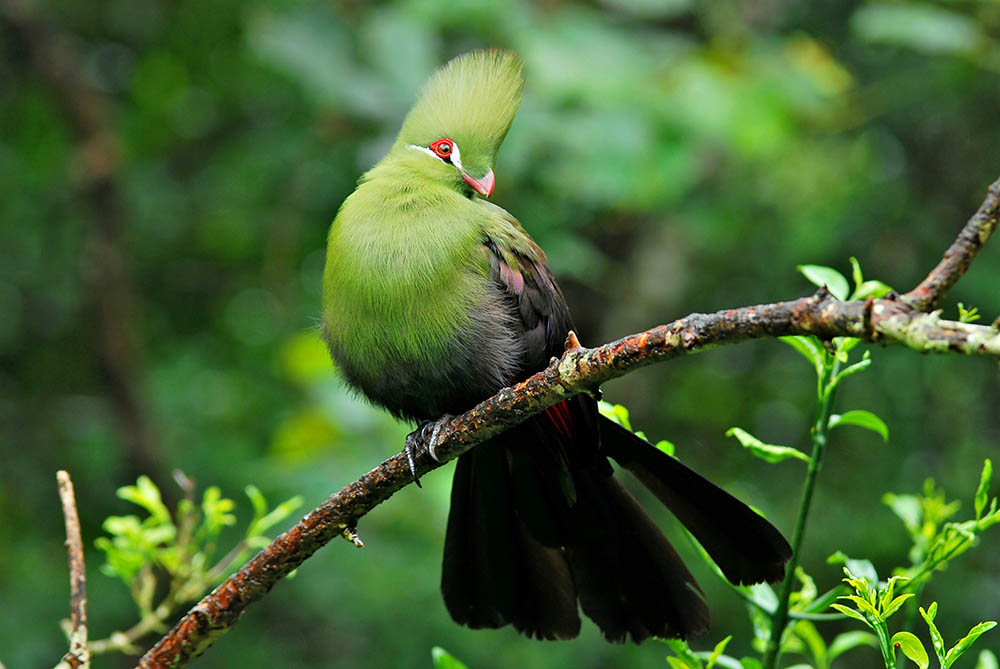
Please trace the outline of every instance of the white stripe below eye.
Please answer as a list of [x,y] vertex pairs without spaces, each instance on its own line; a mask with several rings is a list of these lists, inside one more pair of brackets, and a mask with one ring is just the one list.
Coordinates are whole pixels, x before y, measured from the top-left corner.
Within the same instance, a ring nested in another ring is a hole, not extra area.
[[427,147],[416,145],[410,144],[409,148],[418,150],[426,153],[436,159],[440,159],[432,150]]
[[[457,144],[452,141],[452,152],[450,156],[451,163],[460,170],[462,170],[462,165],[460,157],[460,152]],[[424,146],[410,144],[409,148],[418,150],[423,152],[438,160],[443,160],[429,148]]]

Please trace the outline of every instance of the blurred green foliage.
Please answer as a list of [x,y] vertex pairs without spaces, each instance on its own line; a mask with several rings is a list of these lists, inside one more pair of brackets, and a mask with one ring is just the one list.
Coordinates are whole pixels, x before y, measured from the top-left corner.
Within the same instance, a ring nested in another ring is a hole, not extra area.
[[[26,6],[74,56],[69,64],[30,55],[33,43],[3,9],[0,24],[0,610],[0,659],[10,667],[52,665],[66,648],[57,624],[69,609],[55,470],[67,468],[75,479],[86,545],[100,535],[103,518],[132,511],[113,491],[147,473],[169,494],[173,466],[231,499],[251,481],[273,500],[302,494],[310,507],[400,447],[407,429],[353,398],[338,381],[316,336],[325,229],[356,179],[387,148],[422,79],[449,57],[471,48],[498,45],[515,49],[526,59],[527,97],[498,160],[495,201],[517,215],[550,256],[585,342],[592,345],[693,312],[794,297],[812,291],[794,267],[814,263],[849,271],[846,258],[857,255],[867,273],[905,290],[930,269],[1000,170],[1000,6],[995,3],[618,0],[490,3],[470,0],[243,2],[49,0]],[[279,586],[210,651],[206,666],[429,666],[431,648],[440,645],[471,666],[664,666],[664,646],[608,647],[590,624],[576,643],[539,644],[507,630],[474,633],[451,624],[436,589],[450,478],[442,471],[378,509],[359,528],[367,549],[330,545]],[[911,543],[879,503],[885,490],[914,490],[931,474],[945,490],[969,490],[1000,439],[1000,382],[988,362],[884,349],[864,378],[844,388],[841,405],[869,407],[892,428],[889,445],[865,430],[839,430],[820,483],[802,562],[824,591],[842,578],[824,559],[836,550],[892,565]],[[775,342],[755,342],[676,361],[607,384],[608,399],[624,402],[652,438],[674,442],[691,464],[790,529],[801,478],[798,463],[754,463],[723,436],[735,424],[767,443],[804,447],[815,385],[794,351]],[[980,620],[1000,618],[999,543],[989,536],[958,567],[938,575],[924,593],[949,615],[937,622],[945,639],[959,639]],[[108,212],[89,195],[95,151],[106,151],[124,229],[118,240],[131,307],[110,322],[98,289],[105,264],[97,231]],[[133,331],[137,347],[129,366],[159,471],[134,471],[130,440],[137,428],[103,359],[109,333]],[[135,622],[128,591],[99,572],[100,552],[88,552],[90,619],[94,638]],[[110,143],[83,147],[51,70],[104,97]],[[993,319],[999,308],[997,249],[987,248],[943,308],[958,319],[957,300]],[[734,634],[725,652],[740,657],[750,636],[740,600],[701,570],[718,637]],[[224,527],[219,542],[233,546],[243,535]]]

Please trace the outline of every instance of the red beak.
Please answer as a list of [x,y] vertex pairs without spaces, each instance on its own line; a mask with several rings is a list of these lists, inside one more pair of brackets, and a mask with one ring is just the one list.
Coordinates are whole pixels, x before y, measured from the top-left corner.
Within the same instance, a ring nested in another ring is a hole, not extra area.
[[493,171],[490,168],[487,173],[480,179],[476,179],[463,172],[462,175],[465,182],[471,186],[476,191],[485,197],[489,197],[494,187],[495,180]]

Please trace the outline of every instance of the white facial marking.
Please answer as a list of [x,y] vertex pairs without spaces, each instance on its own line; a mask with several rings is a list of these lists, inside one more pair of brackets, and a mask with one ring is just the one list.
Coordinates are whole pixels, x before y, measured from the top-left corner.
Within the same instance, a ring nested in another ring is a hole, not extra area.
[[417,150],[424,152],[434,158],[439,160],[439,158],[432,150],[427,147],[416,145],[410,144],[409,148]]
[[[449,157],[452,164],[461,171],[463,169],[460,157],[460,151],[458,145],[452,140],[452,151]],[[427,154],[437,160],[441,160],[444,162],[434,151],[427,147],[418,145],[414,145],[410,144],[409,148],[421,151]]]

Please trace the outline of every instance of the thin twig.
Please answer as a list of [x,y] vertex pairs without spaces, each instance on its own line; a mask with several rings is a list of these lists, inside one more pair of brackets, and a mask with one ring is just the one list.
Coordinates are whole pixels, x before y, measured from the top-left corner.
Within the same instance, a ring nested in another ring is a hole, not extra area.
[[114,652],[136,655],[142,650],[134,644],[150,633],[156,631],[162,632],[166,626],[165,620],[175,611],[165,600],[150,613],[146,614],[132,627],[124,631],[115,631],[106,638],[90,642],[89,647],[93,655],[99,655]]
[[[478,444],[572,395],[597,389],[604,382],[644,366],[721,345],[759,338],[809,334],[825,339],[843,335],[885,344],[899,344],[924,352],[961,353],[1000,359],[1000,332],[995,328],[943,320],[938,313],[922,313],[912,302],[895,298],[849,302],[837,301],[824,289],[815,295],[788,302],[739,308],[708,314],[695,314],[590,350],[571,340],[563,357],[528,379],[505,390],[445,424],[438,434],[437,462],[421,446],[416,458],[417,475],[423,475]],[[390,458],[337,493],[280,536],[189,611],[172,630],[141,658],[139,667],[183,666],[202,653],[233,626],[248,606],[263,596],[279,581],[330,540],[357,525],[358,519],[413,481],[405,453]],[[973,235],[984,242],[995,227],[1000,181],[991,186],[986,202],[960,234],[960,239]],[[937,299],[964,274],[974,253],[966,254],[943,269],[939,266],[931,274]]]
[[918,286],[905,295],[903,299],[920,311],[925,311],[935,308],[944,296],[964,273],[980,249],[996,229],[1000,220],[1000,178],[988,187],[988,195],[976,213],[972,216],[939,263]]
[[57,474],[58,488],[63,510],[67,538],[66,542],[70,575],[71,595],[70,599],[71,605],[70,650],[63,658],[59,666],[87,669],[90,665],[90,654],[87,641],[86,578],[83,547],[73,485],[69,475],[66,471],[60,470]]

